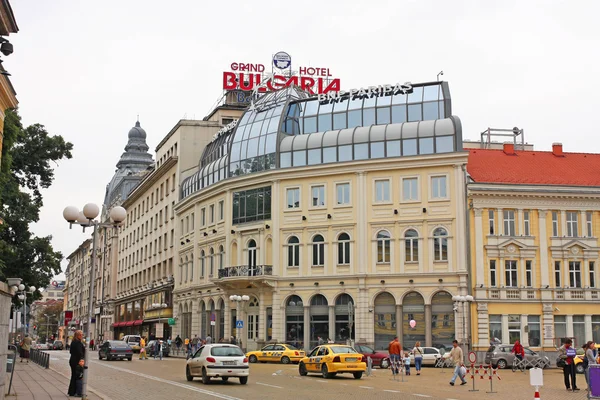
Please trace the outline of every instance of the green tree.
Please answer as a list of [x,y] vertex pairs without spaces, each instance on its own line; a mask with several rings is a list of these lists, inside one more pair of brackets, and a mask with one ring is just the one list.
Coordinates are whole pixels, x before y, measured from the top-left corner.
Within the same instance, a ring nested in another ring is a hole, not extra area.
[[[0,279],[5,280],[9,277],[20,277],[28,285],[43,287],[48,285],[52,277],[61,272],[60,263],[63,257],[61,253],[54,250],[51,244],[52,236],[38,237],[32,234],[29,229],[30,224],[39,220],[39,213],[43,203],[41,190],[50,186],[54,178],[54,172],[51,163],[56,163],[64,158],[72,158],[71,150],[74,146],[59,136],[50,136],[43,125],[35,124],[24,128],[17,110],[8,110],[6,114],[4,130],[4,146],[2,150],[2,161],[0,165],[0,216],[5,222],[0,227]],[[39,298],[39,294],[35,294],[34,299]]]
[[30,321],[30,326],[36,325],[36,333],[39,338],[42,338],[47,341],[50,336],[56,335],[61,318],[61,316],[63,309],[63,301],[59,301],[49,304],[38,306],[32,321]]

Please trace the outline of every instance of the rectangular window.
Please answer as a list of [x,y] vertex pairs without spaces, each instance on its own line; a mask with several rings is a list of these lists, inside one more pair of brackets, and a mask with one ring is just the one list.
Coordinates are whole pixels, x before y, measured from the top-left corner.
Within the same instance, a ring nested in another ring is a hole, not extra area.
[[271,187],[263,187],[244,191],[235,192],[233,196],[233,202],[232,206],[233,212],[232,224],[238,224],[271,219]]
[[600,341],[600,315],[592,315],[592,320],[591,324],[592,332],[592,339],[595,343],[599,343]]
[[530,260],[526,260],[526,286],[529,288],[533,287],[533,284],[532,279],[533,281],[532,261]]
[[170,243],[170,247],[173,247],[174,243],[174,231],[172,228],[171,232]]
[[298,188],[291,188],[287,189],[287,208],[290,209],[296,209],[300,208],[300,189]]
[[569,264],[569,279],[570,287],[575,288],[580,288],[582,287],[581,276],[581,263],[578,261],[570,261]]
[[321,207],[325,206],[325,188],[322,184],[318,186],[314,186],[311,188],[312,196],[312,206],[315,207]]
[[567,236],[570,237],[577,237],[578,235],[578,212],[574,212],[568,211],[566,212],[567,224]]
[[206,210],[207,209],[203,208],[201,210],[201,225],[203,228],[206,224]]
[[175,201],[173,201],[171,205],[171,219],[174,219],[175,215]]
[[434,199],[447,199],[447,176],[435,176],[431,178],[431,197]]
[[418,178],[402,178],[402,197],[403,201],[418,201],[419,197],[418,188]]
[[502,331],[502,315],[489,315],[489,337],[490,341],[497,341],[503,344]]
[[595,284],[596,279],[595,272],[595,262],[590,261],[589,264],[589,285],[591,288],[595,288],[596,285]]
[[573,315],[573,330],[574,342],[575,344],[586,343],[585,326],[585,320],[584,315]]
[[496,287],[497,285],[497,275],[496,264],[496,260],[491,260],[489,261],[490,269],[490,287]]
[[505,263],[505,279],[506,287],[518,287],[517,272],[517,261],[515,260],[506,260]]
[[523,214],[524,230],[523,234],[526,236],[530,236],[531,235],[530,226],[530,212],[528,211],[524,211]]
[[189,216],[186,216],[186,227],[185,232],[188,233],[189,233],[190,229],[189,218]]
[[515,214],[514,210],[503,210],[503,227],[504,229],[503,234],[506,236],[515,236]]
[[172,177],[172,189],[170,190],[174,191],[175,189],[176,183],[176,179],[175,181],[176,174],[174,173]]
[[559,212],[553,211],[552,214],[552,236],[557,237],[559,236],[558,214],[558,213]]
[[390,200],[390,181],[388,180],[376,180],[375,182],[376,198],[376,202],[380,203],[381,202],[389,202]]
[[220,221],[224,220],[224,201],[222,200],[220,201],[219,202],[219,219]]
[[191,231],[194,231],[195,227],[195,215],[193,212],[191,215]]
[[350,204],[350,184],[348,183],[341,183],[336,185],[336,189],[337,203],[339,205],[346,205]]
[[593,237],[593,212],[586,212],[586,221],[587,233],[587,237]]
[[491,235],[495,235],[495,214],[494,210],[490,210],[488,211],[489,227],[489,234]]
[[210,205],[209,208],[209,216],[210,224],[213,224],[215,222],[214,205]]
[[521,340],[521,315],[508,315],[508,323],[509,339],[509,343],[513,343],[517,340]]
[[561,265],[560,261],[555,261],[554,267],[554,271],[555,287],[560,288],[561,286]]
[[536,347],[540,346],[541,342],[541,330],[540,315],[527,315],[527,321],[529,333],[529,345],[532,347]]

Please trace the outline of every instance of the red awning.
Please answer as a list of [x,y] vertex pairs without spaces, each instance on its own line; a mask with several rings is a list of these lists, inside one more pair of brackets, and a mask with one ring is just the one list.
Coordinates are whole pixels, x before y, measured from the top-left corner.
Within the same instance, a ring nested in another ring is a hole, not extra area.
[[137,320],[135,321],[134,321],[133,325],[136,326],[142,325],[143,324],[143,320]]
[[134,321],[129,321],[125,323],[125,326],[132,326],[134,325]]
[[113,323],[112,322],[111,327],[115,327],[119,324],[117,323]]

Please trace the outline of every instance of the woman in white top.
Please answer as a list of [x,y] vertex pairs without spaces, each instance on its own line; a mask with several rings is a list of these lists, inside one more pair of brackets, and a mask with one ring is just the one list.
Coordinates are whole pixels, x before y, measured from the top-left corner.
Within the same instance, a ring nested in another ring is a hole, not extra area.
[[587,366],[585,370],[585,378],[588,385],[588,389],[585,390],[589,391],[590,390],[589,379],[589,365],[592,364],[597,364],[596,360],[594,356],[594,351],[596,347],[594,342],[593,341],[588,341],[585,346],[584,344],[585,350],[585,358],[587,362]]
[[412,351],[414,357],[415,363],[415,368],[417,372],[417,375],[420,375],[423,357],[423,349],[419,346],[421,345],[419,341],[415,342],[415,346]]

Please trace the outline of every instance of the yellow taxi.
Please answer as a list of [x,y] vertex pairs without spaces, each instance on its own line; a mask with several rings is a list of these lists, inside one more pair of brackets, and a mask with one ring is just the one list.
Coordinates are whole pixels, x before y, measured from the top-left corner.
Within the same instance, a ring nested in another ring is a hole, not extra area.
[[367,368],[366,364],[363,360],[363,355],[359,353],[352,347],[345,345],[332,345],[328,344],[319,346],[313,349],[309,355],[301,359],[299,363],[299,374],[304,377],[309,373],[318,373],[322,374],[323,378],[332,378],[339,373],[352,373],[355,379],[360,379]]
[[305,352],[291,345],[285,344],[270,344],[257,351],[248,352],[246,355],[250,363],[263,362],[280,362],[284,364],[288,364],[292,362],[297,363],[303,358],[305,357]]

